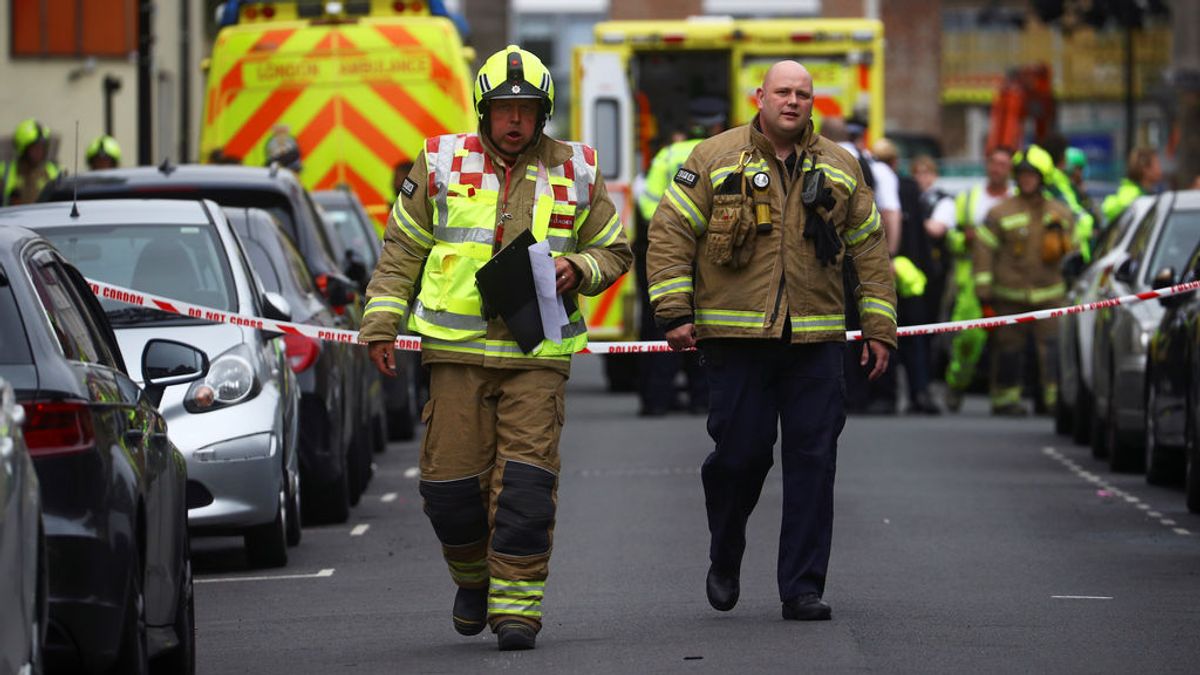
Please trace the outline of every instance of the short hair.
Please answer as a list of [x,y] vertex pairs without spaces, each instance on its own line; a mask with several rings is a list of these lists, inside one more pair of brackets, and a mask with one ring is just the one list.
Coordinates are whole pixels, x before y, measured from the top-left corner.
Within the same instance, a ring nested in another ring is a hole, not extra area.
[[1140,183],[1143,179],[1146,171],[1157,157],[1157,153],[1155,149],[1147,146],[1136,146],[1130,153],[1128,157],[1126,173],[1128,178],[1135,183]]
[[874,141],[871,147],[872,154],[879,160],[885,163],[891,163],[897,160],[899,156],[898,151],[894,143],[885,137],[882,137]]
[[839,116],[828,116],[822,120],[820,128],[820,134],[829,140],[835,142],[845,142],[850,140],[845,119]]
[[1015,151],[1012,147],[1005,145],[998,145],[989,151],[986,156],[989,158],[994,154],[998,152],[1003,153],[1010,159],[1014,158]]
[[1061,133],[1053,132],[1046,135],[1040,144],[1045,151],[1050,155],[1055,167],[1062,163],[1065,157],[1066,150],[1069,144],[1066,138]]
[[937,173],[938,169],[936,161],[930,156],[925,153],[914,158],[911,162],[911,170],[914,173],[921,169],[932,171],[933,173]]

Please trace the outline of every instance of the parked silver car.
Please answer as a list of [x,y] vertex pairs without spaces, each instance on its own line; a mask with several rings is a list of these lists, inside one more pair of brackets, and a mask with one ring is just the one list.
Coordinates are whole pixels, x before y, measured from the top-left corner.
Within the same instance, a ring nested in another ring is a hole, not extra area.
[[[1079,314],[1070,314],[1061,318],[1058,325],[1059,334],[1058,365],[1057,372],[1059,380],[1056,416],[1056,429],[1061,433],[1069,433],[1077,443],[1088,443],[1093,422],[1092,399],[1092,351],[1096,311]],[[1143,196],[1134,201],[1115,222],[1101,232],[1092,254],[1092,261],[1071,283],[1068,295],[1068,305],[1084,304],[1099,300],[1102,280],[1111,275],[1114,267],[1126,257],[1136,229],[1154,202],[1154,196]]]
[[[216,323],[101,298],[134,380],[142,380],[138,356],[150,338],[183,340],[208,354],[212,366],[202,381],[166,388],[159,407],[168,423],[169,435],[186,459],[188,471],[188,517],[191,534],[242,534],[248,559],[255,566],[286,565],[288,544],[300,541],[300,489],[296,447],[299,391],[283,348],[276,336],[246,325]],[[246,317],[288,318],[290,312],[283,297],[265,293],[248,265],[240,244],[221,209],[209,201],[145,200],[100,200],[79,203],[77,217],[71,216],[71,203],[46,203],[25,208],[25,224],[47,238],[89,278]]]
[[[1112,469],[1139,471],[1144,468],[1145,374],[1148,344],[1165,310],[1158,302],[1141,302],[1097,311],[1093,337],[1093,409],[1092,446],[1098,456],[1107,456]],[[1150,290],[1156,272],[1166,267],[1181,270],[1200,239],[1200,221],[1190,214],[1200,208],[1200,191],[1162,193],[1157,197],[1149,212],[1135,230],[1127,254],[1101,281],[1100,300]]]
[[[0,673],[40,673],[42,668],[42,650],[47,622],[47,585],[45,544],[41,518],[41,507],[38,477],[20,431],[25,417],[22,407],[16,403],[11,386],[0,378],[0,603],[4,617],[0,624]],[[0,326],[0,360],[8,345],[4,326]]]

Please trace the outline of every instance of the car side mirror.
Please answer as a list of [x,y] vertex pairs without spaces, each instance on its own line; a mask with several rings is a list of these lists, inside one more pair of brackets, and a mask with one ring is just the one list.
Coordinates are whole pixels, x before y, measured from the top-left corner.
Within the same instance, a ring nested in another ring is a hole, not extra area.
[[317,277],[317,286],[333,308],[340,308],[352,303],[355,297],[355,291],[350,280],[338,274],[322,274]]
[[1118,266],[1114,272],[1113,278],[1118,281],[1128,285],[1132,284],[1138,268],[1138,263],[1136,259],[1132,257],[1128,257]]
[[1061,264],[1061,269],[1064,279],[1070,284],[1081,275],[1086,266],[1082,254],[1077,251],[1069,254],[1064,258]]
[[1175,272],[1173,268],[1168,266],[1163,268],[1158,271],[1152,280],[1151,286],[1155,290],[1157,290],[1175,285]]
[[290,321],[292,316],[290,304],[282,295],[274,292],[266,292],[262,298],[262,302],[264,318],[276,321]]
[[361,291],[365,292],[368,283],[370,279],[370,274],[365,262],[361,256],[355,251],[347,248],[346,253],[344,271],[348,277],[356,283]]
[[146,344],[142,353],[141,366],[145,392],[149,400],[157,407],[167,386],[191,382],[207,376],[210,361],[204,352],[189,345],[171,340],[159,339],[151,339]]

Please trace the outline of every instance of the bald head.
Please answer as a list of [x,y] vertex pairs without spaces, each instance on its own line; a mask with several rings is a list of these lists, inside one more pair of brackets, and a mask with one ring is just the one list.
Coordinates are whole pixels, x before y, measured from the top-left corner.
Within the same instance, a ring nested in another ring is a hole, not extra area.
[[774,63],[768,70],[761,85],[755,94],[760,108],[759,122],[763,132],[776,147],[777,153],[790,154],[794,144],[800,140],[809,129],[813,102],[813,82],[810,73],[797,61],[785,60]]
[[801,79],[807,82],[810,90],[812,85],[812,79],[811,75],[804,66],[793,60],[784,60],[775,63],[769,68],[764,77],[762,88],[769,90],[770,86],[780,79]]

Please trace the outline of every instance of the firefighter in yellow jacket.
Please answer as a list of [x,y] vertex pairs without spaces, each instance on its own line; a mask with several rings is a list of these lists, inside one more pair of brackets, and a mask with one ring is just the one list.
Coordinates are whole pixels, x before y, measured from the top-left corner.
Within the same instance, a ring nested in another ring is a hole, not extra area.
[[896,343],[895,289],[880,217],[857,160],[836,144],[816,134],[811,121],[814,82],[806,69],[792,60],[772,65],[756,93],[760,111],[753,121],[700,143],[675,175],[649,226],[649,296],[672,349],[699,346],[710,381],[708,429],[716,447],[701,466],[711,540],[707,593],[710,604],[719,611],[731,610],[738,600],[746,524],[770,467],[778,428],[782,427],[783,513],[778,564],[778,584],[784,619],[823,620],[831,618],[830,606],[822,599],[831,547],[833,494],[837,441],[845,420],[843,366],[845,343],[843,266],[851,266],[856,273],[854,292],[867,342],[861,348],[861,365],[871,367],[871,379],[883,373]]
[[[1060,269],[1062,259],[1074,246],[1074,215],[1066,205],[1046,197],[1043,191],[1043,174],[1028,158],[1017,156],[1014,169],[1018,192],[995,206],[987,214],[984,225],[977,228],[973,251],[976,293],[984,308],[984,315],[1003,315],[1061,306],[1065,298],[1066,286]],[[1026,342],[1031,337],[1035,339],[1044,406],[1053,411],[1057,397],[1055,344],[1057,333],[1057,320],[1050,319],[998,328],[992,333],[990,397],[992,414],[1018,416],[1028,414],[1021,402]]]
[[484,62],[473,85],[479,132],[430,138],[402,185],[386,228],[382,256],[371,280],[361,334],[378,369],[392,372],[393,341],[402,325],[422,336],[422,358],[431,375],[430,399],[422,415],[427,427],[420,455],[420,492],[457,590],[452,617],[457,632],[472,636],[490,625],[502,650],[533,648],[542,623],[541,607],[552,544],[559,466],[558,444],[564,417],[564,391],[572,355],[586,346],[586,325],[578,309],[570,315],[559,342],[546,340],[524,354],[501,319],[485,319],[474,275],[492,255],[526,229],[551,247],[560,295],[598,294],[630,267],[632,257],[621,223],[598,170],[595,151],[584,144],[558,142],[542,132],[553,110],[554,91],[550,73],[535,55],[511,45]]

